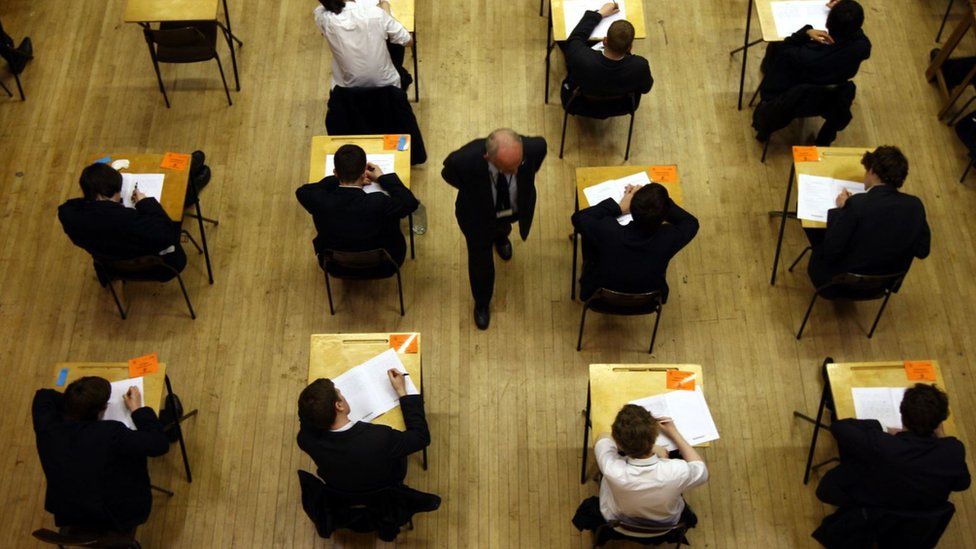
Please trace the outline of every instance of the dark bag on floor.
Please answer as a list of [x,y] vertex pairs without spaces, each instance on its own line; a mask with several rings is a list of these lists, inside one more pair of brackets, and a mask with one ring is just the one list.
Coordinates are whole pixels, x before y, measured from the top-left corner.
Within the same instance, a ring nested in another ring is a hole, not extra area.
[[971,158],[976,158],[976,110],[964,116],[956,125],[955,130],[956,134],[967,149]]

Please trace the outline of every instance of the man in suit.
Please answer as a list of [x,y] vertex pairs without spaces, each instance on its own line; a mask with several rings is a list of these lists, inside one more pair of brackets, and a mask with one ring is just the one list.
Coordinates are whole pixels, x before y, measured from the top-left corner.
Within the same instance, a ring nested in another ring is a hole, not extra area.
[[948,500],[950,492],[966,490],[970,486],[971,478],[966,464],[964,446],[957,438],[943,435],[943,422],[948,418],[948,399],[946,394],[933,385],[917,384],[905,391],[900,407],[903,430],[893,429],[886,433],[877,420],[846,419],[833,422],[830,429],[839,447],[841,465],[827,472],[818,486],[817,496],[823,502],[841,507],[875,507],[909,510],[926,510],[940,506]]
[[852,195],[845,190],[836,199],[837,207],[828,211],[827,229],[807,229],[813,252],[807,269],[812,282],[818,288],[828,283],[834,275],[847,272],[869,275],[885,274],[907,271],[914,258],[924,259],[930,252],[930,232],[923,206],[919,198],[899,192],[908,174],[908,161],[896,146],[880,146],[875,151],[865,153],[861,161],[866,170],[864,181],[866,192]]
[[429,446],[430,435],[425,416],[422,395],[407,395],[404,375],[396,369],[389,369],[388,374],[391,384],[398,396],[406,430],[399,431],[387,426],[349,420],[350,405],[330,379],[319,378],[303,390],[298,400],[298,412],[301,425],[297,439],[299,447],[312,457],[318,468],[318,475],[330,487],[343,492],[360,493],[373,491],[402,484],[407,472],[406,456]]
[[[599,288],[628,293],[639,293],[661,290],[663,302],[667,300],[669,289],[666,280],[666,269],[671,258],[694,238],[699,228],[698,220],[671,200],[665,187],[657,183],[641,186],[628,185],[620,204],[610,198],[574,214],[572,219],[574,227],[583,236],[583,267],[580,280],[580,298],[585,301]],[[624,226],[616,218],[627,214],[633,215],[633,221]]]
[[366,151],[356,145],[348,144],[340,147],[334,155],[334,173],[318,182],[304,185],[296,190],[296,196],[301,205],[311,214],[318,233],[313,242],[316,254],[321,255],[325,250],[362,251],[380,248],[385,249],[399,266],[403,264],[406,253],[406,243],[400,227],[400,220],[416,210],[419,203],[410,190],[406,188],[395,173],[383,174],[379,167],[367,161]]
[[535,176],[546,156],[547,146],[543,137],[522,137],[511,129],[496,129],[485,139],[476,139],[450,154],[444,161],[442,176],[445,181],[458,190],[455,206],[456,217],[467,244],[469,277],[475,304],[474,316],[478,329],[487,329],[490,321],[489,305],[492,297],[495,273],[492,246],[503,260],[510,261],[513,251],[509,238],[512,223],[518,222],[520,235],[523,240],[527,239],[533,219],[536,199]]
[[612,22],[602,43],[602,52],[590,48],[589,37],[602,19],[620,11],[616,4],[610,1],[597,11],[587,10],[565,43],[561,44],[567,64],[567,76],[562,85],[561,96],[563,106],[567,105],[577,87],[589,94],[608,96],[621,95],[631,92],[648,93],[653,85],[653,80],[647,60],[641,56],[631,54],[635,31],[633,25],[624,19]]
[[[147,197],[136,188],[132,195],[133,209],[123,206],[121,194],[122,175],[108,164],[96,163],[85,168],[79,178],[84,197],[70,199],[58,207],[58,216],[65,232],[74,244],[84,249],[97,259],[130,259],[150,255],[161,255],[165,263],[178,273],[186,266],[187,257],[179,242],[180,225],[172,221],[155,198]],[[153,275],[154,280],[166,281],[176,277],[170,269],[159,268]],[[108,281],[96,264],[96,271],[103,285]]]
[[32,413],[38,453],[47,482],[45,509],[54,514],[56,526],[89,531],[131,532],[148,519],[152,503],[147,457],[164,455],[169,449],[169,441],[155,412],[142,404],[142,396],[137,388],[131,387],[124,397],[125,405],[131,413],[136,430],[131,430],[119,421],[101,421],[112,389],[107,380],[97,377],[84,377],[70,383],[63,394],[51,389],[38,389],[33,400]]
[[800,84],[828,85],[838,85],[851,79],[857,74],[860,64],[871,56],[871,42],[863,32],[864,10],[856,0],[833,0],[827,4],[830,9],[826,23],[827,31],[817,30],[808,24],[780,42],[769,44],[761,66],[764,76],[760,89],[764,102]]

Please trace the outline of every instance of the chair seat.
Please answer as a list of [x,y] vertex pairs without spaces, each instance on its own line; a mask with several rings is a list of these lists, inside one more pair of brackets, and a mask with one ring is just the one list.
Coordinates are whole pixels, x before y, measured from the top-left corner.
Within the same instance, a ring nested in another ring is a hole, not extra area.
[[215,23],[206,23],[171,22],[161,23],[160,30],[175,30],[189,27],[197,29],[204,36],[204,41],[198,43],[191,46],[184,45],[174,46],[158,44],[156,51],[158,61],[164,63],[190,63],[206,61],[215,58],[216,51],[217,27]]

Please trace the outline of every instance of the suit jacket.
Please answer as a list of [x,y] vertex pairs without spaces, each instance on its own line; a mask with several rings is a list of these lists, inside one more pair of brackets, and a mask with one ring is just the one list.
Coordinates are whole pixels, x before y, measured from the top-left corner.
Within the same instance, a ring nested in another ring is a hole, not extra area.
[[922,259],[928,256],[930,251],[930,232],[923,205],[917,197],[905,194],[888,185],[879,185],[864,193],[851,196],[843,208],[835,208],[828,211],[828,224],[822,245],[815,247],[808,269],[812,280],[817,287],[829,282],[833,275],[845,272],[861,274],[886,274],[907,270],[915,257]]
[[329,176],[316,183],[306,184],[296,190],[296,196],[301,205],[311,214],[318,234],[312,241],[317,255],[328,249],[347,251],[362,251],[379,248],[384,248],[399,265],[403,263],[406,251],[406,243],[400,227],[400,219],[416,210],[419,203],[410,190],[405,187],[396,174],[383,174],[377,182],[389,195],[380,192],[368,193],[357,188],[340,187],[338,177]]
[[606,96],[620,95],[635,91],[645,95],[651,90],[653,80],[647,59],[638,55],[628,54],[621,60],[612,60],[590,47],[589,37],[602,18],[597,11],[587,11],[572,32],[563,46],[567,67],[567,76],[563,83],[563,90],[570,92],[580,86],[585,93]]
[[157,200],[151,197],[138,201],[133,208],[127,208],[120,203],[105,200],[101,201],[78,198],[70,199],[58,207],[58,216],[65,232],[74,244],[94,255],[114,259],[127,259],[156,254],[172,245],[179,247],[179,227],[169,218]]
[[622,214],[619,205],[612,199],[606,199],[600,203],[575,213],[572,219],[575,228],[583,236],[585,243],[584,263],[580,281],[582,299],[586,299],[601,287],[619,292],[638,293],[660,290],[665,302],[670,291],[666,281],[666,270],[671,258],[694,238],[699,228],[698,220],[671,200],[664,223],[655,231],[649,234],[632,222],[627,225],[620,225],[615,219]]
[[[494,227],[497,221],[492,192],[493,185],[486,158],[486,138],[473,140],[445,158],[441,176],[448,184],[458,189],[455,205],[455,213],[460,227],[466,238],[484,243],[493,241]],[[517,216],[521,239],[526,240],[533,220],[536,200],[535,177],[545,158],[548,145],[543,137],[523,137],[523,162],[517,173]]]
[[56,526],[72,526],[96,529],[130,530],[148,519],[152,503],[147,457],[163,455],[169,450],[169,443],[161,423],[152,408],[142,407],[131,414],[137,430],[133,431],[116,421],[72,421],[63,418],[61,393],[51,389],[41,389],[36,392],[32,407],[33,423],[39,457],[47,480],[45,509],[54,514]]
[[859,31],[849,39],[831,44],[825,44],[811,40],[805,33],[813,27],[807,25],[788,37],[780,44],[771,44],[763,61],[764,77],[761,87],[763,99],[782,93],[799,84],[828,85],[840,84],[853,78],[857,73],[862,62],[870,57],[872,45],[870,41],[863,31]]
[[297,439],[299,447],[311,456],[318,468],[318,474],[329,487],[345,492],[367,492],[401,484],[406,476],[406,457],[412,453],[421,450],[430,444],[430,435],[425,418],[422,395],[407,395],[399,400],[407,430],[399,431],[384,425],[357,422],[346,431],[333,432],[326,428],[302,423]]
[[954,437],[921,437],[908,432],[891,435],[885,432],[878,421],[846,419],[834,422],[830,427],[840,450],[841,465],[829,471],[818,486],[818,497],[828,503],[841,506],[880,507],[892,509],[919,510],[931,509],[944,504],[951,492],[966,490],[970,484],[970,476],[965,460],[964,445]]

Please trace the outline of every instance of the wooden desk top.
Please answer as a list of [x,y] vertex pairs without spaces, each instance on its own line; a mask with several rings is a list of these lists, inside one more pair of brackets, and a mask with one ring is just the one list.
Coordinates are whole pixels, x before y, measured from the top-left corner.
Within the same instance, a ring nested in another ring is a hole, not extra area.
[[[817,147],[820,158],[818,162],[795,162],[796,171],[793,184],[797,186],[799,174],[820,176],[851,181],[862,182],[866,173],[861,163],[864,152],[873,151],[875,147]],[[801,227],[806,228],[826,228],[826,223],[817,221],[801,220]],[[798,186],[794,193],[798,198]]]
[[[367,154],[376,153],[391,153],[395,154],[394,163],[396,173],[406,187],[410,189],[410,150],[384,150],[384,135],[360,135],[358,136],[313,136],[311,144],[309,182],[317,182],[327,175],[324,173],[327,154],[333,154],[341,146],[347,144],[354,144],[360,146]],[[408,143],[410,142],[410,136],[404,133]]]
[[[585,188],[613,179],[617,179],[643,171],[647,172],[652,181],[654,181],[652,170],[659,167],[668,167],[666,166],[613,166],[611,167],[590,167],[576,168],[576,185],[579,208],[583,209],[590,206],[584,192]],[[675,203],[683,207],[683,192],[680,182],[680,177],[676,172],[675,180],[671,182],[659,182],[668,189],[668,194]]]
[[129,167],[120,171],[120,173],[164,173],[164,180],[162,196],[160,202],[167,215],[175,222],[180,222],[183,217],[185,201],[189,179],[189,166],[183,170],[173,170],[160,167],[164,154],[150,153],[118,154],[114,153],[91,158],[92,163],[105,156],[110,156],[112,162],[118,160],[125,159],[129,161]]
[[[129,379],[128,363],[68,362],[56,364],[53,373],[51,387],[63,392],[67,385],[79,378],[89,376],[99,376],[111,382]],[[164,378],[166,371],[166,365],[160,361],[156,372],[144,376],[143,395],[143,404],[153,409],[158,415],[163,401]],[[62,370],[68,370],[63,384],[58,385],[58,380]]]
[[392,16],[400,22],[412,34],[415,30],[415,0],[389,0],[391,9]]
[[[634,26],[635,34],[635,39],[642,39],[647,37],[644,19],[643,0],[625,0],[625,12],[626,20],[630,22]],[[555,41],[566,41],[572,29],[566,29],[565,15],[563,9],[563,0],[551,0],[550,5],[553,29],[553,37]],[[594,37],[601,39],[604,37]]]
[[[308,384],[320,378],[333,378],[389,349],[389,335],[394,334],[407,334],[415,332],[393,332],[387,333],[341,334],[311,334],[308,376]],[[420,333],[416,333],[417,337],[417,353],[403,353],[398,356],[418,389],[422,392],[422,343]],[[402,431],[405,427],[401,408],[398,406],[373,420],[372,423],[386,425]]]
[[[903,361],[891,362],[838,363],[826,365],[836,412],[837,419],[856,418],[851,388],[856,387],[912,387],[918,382],[907,379]],[[950,399],[950,415],[944,423],[945,435],[957,436]],[[930,361],[935,369],[936,380],[933,384],[946,392],[946,387],[937,361]]]
[[690,364],[590,364],[589,369],[590,413],[591,427],[590,447],[592,447],[599,435],[605,433],[610,433],[613,422],[621,407],[629,401],[674,391],[666,387],[666,371],[671,370],[691,371],[696,374],[696,387],[703,387],[702,369],[700,365]]
[[[772,9],[772,4],[783,0],[754,0],[759,19],[760,27],[763,37],[763,41],[768,42],[776,42],[784,40],[788,35],[780,35],[778,31]],[[823,4],[828,3],[824,0]]]
[[141,23],[179,21],[216,21],[218,16],[219,0],[126,0],[124,21],[128,23]]

